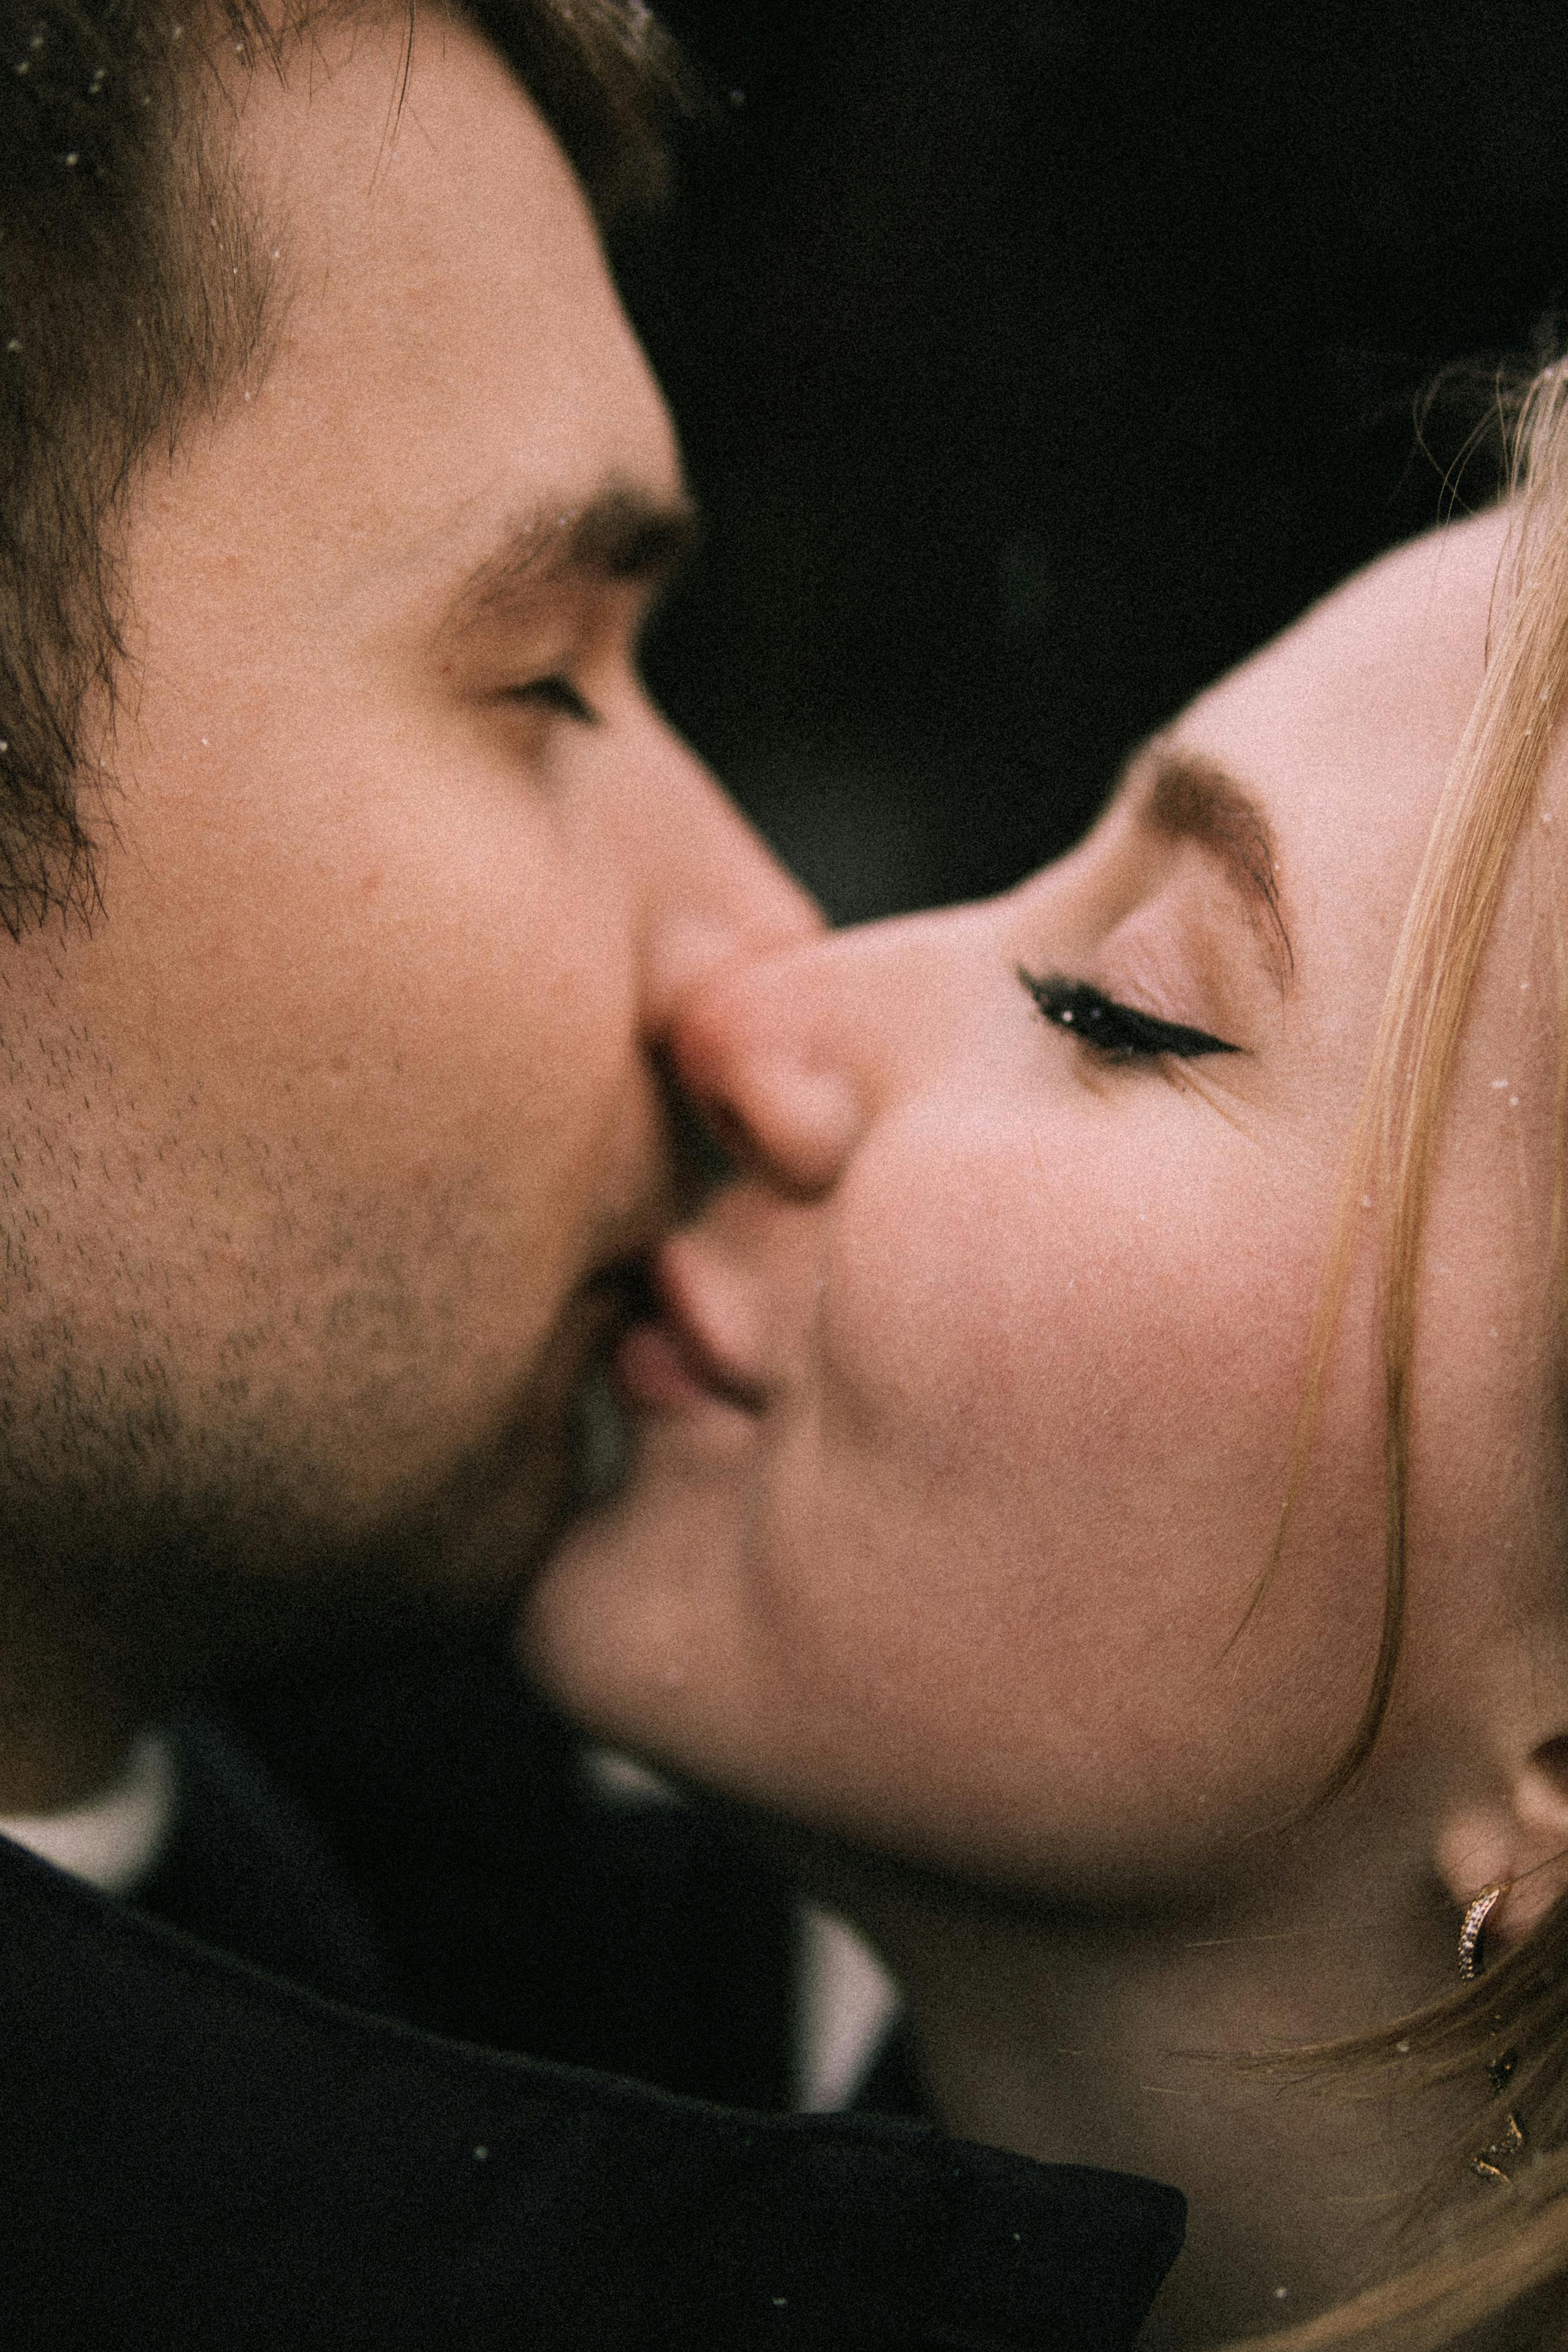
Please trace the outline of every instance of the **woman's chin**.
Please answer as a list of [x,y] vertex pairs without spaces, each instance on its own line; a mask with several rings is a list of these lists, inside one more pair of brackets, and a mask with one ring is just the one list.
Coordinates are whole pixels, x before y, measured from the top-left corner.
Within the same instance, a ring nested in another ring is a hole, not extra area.
[[[680,1762],[680,1737],[697,1692],[723,1685],[724,1662],[716,1657],[736,1612],[724,1607],[713,1562],[723,1558],[735,1507],[721,1480],[672,1475],[668,1462],[653,1470],[644,1454],[666,1452],[673,1433],[662,1424],[640,1427],[632,1471],[623,1490],[575,1522],[526,1592],[516,1623],[515,1652],[528,1678],[548,1697],[596,1736],[645,1754],[659,1747],[666,1762]],[[701,1413],[696,1452],[725,1441]],[[676,1435],[678,1452],[688,1450],[685,1418]]]

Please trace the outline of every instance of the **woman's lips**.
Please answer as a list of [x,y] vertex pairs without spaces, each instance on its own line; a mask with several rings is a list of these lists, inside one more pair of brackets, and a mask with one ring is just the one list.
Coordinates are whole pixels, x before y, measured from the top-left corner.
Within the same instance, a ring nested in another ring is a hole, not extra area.
[[729,1364],[703,1327],[687,1271],[670,1248],[660,1253],[653,1269],[652,1285],[661,1313],[632,1324],[622,1339],[612,1361],[612,1379],[623,1400],[632,1406],[657,1412],[677,1412],[716,1402],[755,1414],[764,1402],[760,1385]]
[[612,1381],[623,1402],[633,1407],[653,1412],[678,1411],[713,1401],[716,1389],[690,1366],[674,1333],[663,1323],[635,1323],[623,1336],[612,1360]]

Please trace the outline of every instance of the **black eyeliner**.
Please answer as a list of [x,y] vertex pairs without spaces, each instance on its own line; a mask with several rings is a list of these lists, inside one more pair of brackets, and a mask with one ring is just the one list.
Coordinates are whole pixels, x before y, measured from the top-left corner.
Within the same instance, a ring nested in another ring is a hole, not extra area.
[[1241,1051],[1238,1046],[1193,1027],[1166,1022],[1111,999],[1096,987],[1053,973],[1038,978],[1020,966],[1017,975],[1044,1017],[1109,1060],[1128,1061],[1167,1055],[1186,1059]]

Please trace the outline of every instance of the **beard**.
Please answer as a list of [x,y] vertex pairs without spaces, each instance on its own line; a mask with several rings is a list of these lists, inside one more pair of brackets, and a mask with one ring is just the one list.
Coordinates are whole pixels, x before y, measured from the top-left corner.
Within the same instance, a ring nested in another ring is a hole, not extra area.
[[66,1116],[57,1086],[35,1132],[0,1131],[0,1168],[21,1171],[0,1213],[0,1761],[67,1745],[102,1761],[131,1727],[308,1661],[329,1663],[363,1646],[467,1631],[505,1633],[526,1580],[572,1507],[580,1485],[577,1401],[587,1363],[625,1317],[609,1272],[552,1298],[553,1279],[570,1284],[570,1254],[558,1244],[559,1273],[528,1275],[512,1202],[495,1197],[486,1169],[459,1169],[415,1191],[343,1190],[302,1141],[240,1139],[223,1156],[193,1144],[131,1148],[145,1121],[117,1097]]
[[35,1410],[30,1445],[6,1448],[0,1465],[0,1701],[16,1731],[62,1712],[127,1724],[152,1720],[289,1666],[336,1661],[367,1646],[465,1633],[502,1641],[528,1580],[581,1501],[589,1471],[583,1429],[580,1349],[555,1352],[483,1435],[417,1486],[400,1486],[378,1509],[346,1525],[340,1482],[302,1428],[290,1443],[275,1417],[265,1425],[231,1417],[193,1425],[177,1416],[163,1388],[156,1410],[115,1418],[74,1411],[69,1381],[56,1376],[47,1444]]

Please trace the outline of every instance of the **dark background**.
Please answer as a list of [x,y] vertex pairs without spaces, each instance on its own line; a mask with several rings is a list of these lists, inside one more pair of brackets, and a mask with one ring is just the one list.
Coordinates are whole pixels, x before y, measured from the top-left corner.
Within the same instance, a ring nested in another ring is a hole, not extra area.
[[[710,552],[653,650],[652,673],[672,711],[841,918],[989,890],[1014,879],[1078,832],[1131,745],[1347,571],[1430,521],[1496,360],[1528,354],[1568,283],[1568,10],[1536,0],[1291,0],[1290,6],[1154,5],[1154,0],[906,0],[899,6],[789,0],[672,0],[664,13],[719,90],[744,94],[724,133],[695,147],[674,240],[625,273],[633,310],[672,398],[712,529]],[[1481,363],[1427,422],[1436,460],[1416,454],[1416,405],[1453,361]]]
[[[839,918],[998,888],[1066,844],[1091,814],[1131,745],[1352,567],[1436,518],[1496,364],[1549,344],[1568,275],[1568,9],[1536,0],[1291,0],[1291,5],[1155,5],[1152,0],[905,0],[899,7],[810,0],[671,0],[666,13],[718,91],[744,93],[689,153],[674,217],[625,262],[627,295],[672,397],[711,530],[707,551],[652,643],[649,669],[668,709]],[[776,1895],[721,1850],[684,1849],[628,1814],[615,1888],[583,1842],[572,1758],[553,1727],[524,1709],[502,1660],[461,1649],[387,1657],[248,1696],[244,1716],[273,1767],[319,1822],[392,1939],[411,2014],[452,2032],[655,2074],[679,2087],[763,2101],[778,2093],[781,1914]],[[1416,406],[1456,360],[1469,363],[1431,410],[1418,451]],[[1490,478],[1478,458],[1459,489],[1482,499]],[[665,2021],[664,2047],[647,2047],[649,2008]]]

